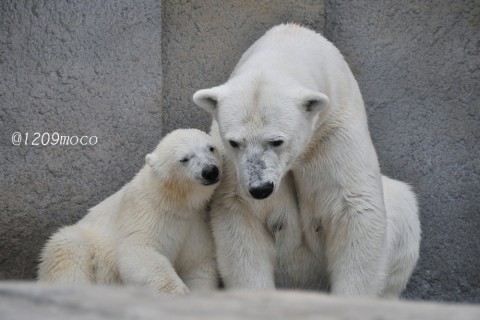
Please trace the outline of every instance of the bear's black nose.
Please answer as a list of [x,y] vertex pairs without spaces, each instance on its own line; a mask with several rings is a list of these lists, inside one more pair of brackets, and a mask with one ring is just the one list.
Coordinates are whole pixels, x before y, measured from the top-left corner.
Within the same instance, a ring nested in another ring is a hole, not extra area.
[[258,199],[264,199],[271,195],[274,189],[274,184],[271,182],[267,182],[257,187],[249,189],[249,191],[253,198]]
[[211,183],[217,182],[217,181],[219,174],[219,170],[217,166],[213,165],[205,167],[202,170],[202,177],[207,181]]

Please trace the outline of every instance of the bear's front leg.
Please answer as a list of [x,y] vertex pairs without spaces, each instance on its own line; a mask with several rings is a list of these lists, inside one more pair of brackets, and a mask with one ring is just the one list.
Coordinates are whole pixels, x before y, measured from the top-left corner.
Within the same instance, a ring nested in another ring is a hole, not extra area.
[[212,213],[212,226],[217,252],[217,261],[220,274],[223,281],[227,289],[249,289],[264,290],[275,289],[274,276],[275,254],[273,239],[269,236],[261,222],[252,214],[240,205],[232,204],[232,200],[224,201],[226,203],[231,202],[226,206],[213,206]]
[[378,296],[384,288],[386,281],[386,257],[385,253],[386,243],[386,222],[385,213],[372,208],[360,210],[356,209],[340,213],[330,219],[326,219],[327,223],[325,230],[326,234],[327,261],[332,293],[347,296]]
[[183,295],[190,291],[178,275],[168,259],[157,251],[152,247],[141,245],[124,244],[119,246],[117,254],[118,258],[119,270],[120,275],[124,283],[138,286],[147,287],[161,294],[172,295]]
[[192,292],[199,291],[205,291],[218,289],[218,275],[215,257],[215,248],[213,238],[208,224],[203,220],[196,223],[192,223],[188,232],[188,237],[186,238],[175,264],[179,275],[186,285]]
[[214,260],[210,261],[205,261],[198,263],[193,263],[188,270],[185,271],[181,276],[184,281],[186,285],[192,292],[203,291],[212,291],[218,289],[218,276],[215,265],[215,261]]

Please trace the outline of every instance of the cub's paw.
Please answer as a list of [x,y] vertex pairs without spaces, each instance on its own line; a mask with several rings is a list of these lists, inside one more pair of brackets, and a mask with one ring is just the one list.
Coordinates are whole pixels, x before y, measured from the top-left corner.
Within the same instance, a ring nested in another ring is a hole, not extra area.
[[182,282],[172,282],[174,283],[163,284],[155,286],[154,288],[157,293],[162,295],[179,296],[188,294],[190,291],[188,287]]
[[176,287],[167,294],[177,296],[185,295],[189,293],[190,293],[190,289],[185,285],[181,285]]

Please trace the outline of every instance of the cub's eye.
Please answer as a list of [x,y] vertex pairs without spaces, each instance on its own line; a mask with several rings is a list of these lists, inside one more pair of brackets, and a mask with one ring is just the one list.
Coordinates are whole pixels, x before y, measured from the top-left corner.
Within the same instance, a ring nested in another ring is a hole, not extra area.
[[184,163],[188,162],[190,160],[187,158],[181,158],[183,159],[179,160],[179,162]]
[[211,147],[209,148],[210,152],[214,152],[215,150],[215,148],[213,147]]
[[230,140],[229,141],[230,145],[234,148],[238,148],[239,146],[239,145],[236,141]]
[[282,145],[285,142],[282,140],[273,140],[275,141],[271,141],[270,143],[273,147],[277,147]]

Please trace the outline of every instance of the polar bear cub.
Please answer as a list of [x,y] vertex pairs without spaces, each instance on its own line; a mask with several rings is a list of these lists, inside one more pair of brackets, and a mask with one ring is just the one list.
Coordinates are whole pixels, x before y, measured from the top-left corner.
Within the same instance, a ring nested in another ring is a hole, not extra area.
[[89,210],[88,214],[75,225],[64,227],[51,237],[42,251],[38,274],[39,280],[57,283],[96,283],[100,284],[121,283],[148,287],[162,294],[182,294],[192,290],[213,289],[217,287],[217,275],[213,240],[209,230],[206,208],[221,177],[222,155],[210,136],[202,131],[194,129],[181,129],[168,134],[159,144],[154,151],[146,156],[146,163],[134,178],[117,192]]

